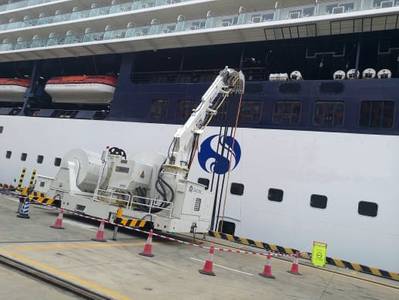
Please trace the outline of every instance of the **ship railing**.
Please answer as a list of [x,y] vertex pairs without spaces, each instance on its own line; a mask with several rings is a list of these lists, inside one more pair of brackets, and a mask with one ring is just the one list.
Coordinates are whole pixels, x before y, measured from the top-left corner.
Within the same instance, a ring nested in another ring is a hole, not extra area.
[[[79,10],[68,13],[61,14],[22,21],[0,24],[0,30],[10,30],[20,28],[30,27],[61,22],[75,20],[90,18],[132,11],[142,9],[174,4],[179,3],[193,1],[191,0],[142,0],[138,1],[130,2],[106,6],[96,7],[84,10]],[[25,5],[18,5],[19,6],[12,9],[23,7]],[[42,0],[39,4],[46,2]],[[16,3],[25,2],[25,1],[16,2]],[[0,12],[2,7],[0,5]]]
[[134,72],[132,75],[132,81],[140,83],[144,82],[161,83],[173,82],[177,81],[181,83],[188,83],[197,82],[212,81],[219,73],[221,69],[204,69],[200,70],[183,70],[169,71],[147,72]]
[[98,191],[93,195],[93,201],[105,203],[111,206],[121,207],[128,210],[137,211],[142,211],[148,214],[158,214],[162,212],[164,216],[171,218],[173,210],[173,203],[159,199],[152,198],[139,196],[132,196],[128,193],[119,192],[111,190],[98,189]]
[[[146,36],[164,35],[190,31],[194,32],[199,30],[257,23],[265,23],[280,20],[305,18],[309,17],[325,15],[338,14],[383,7],[389,2],[393,5],[399,5],[399,0],[349,0],[347,1],[330,1],[317,4],[283,8],[277,8],[273,10],[240,13],[235,15],[213,16],[210,13],[206,18],[202,18],[191,20],[187,20],[178,17],[176,22],[161,24],[154,22],[150,25],[140,26],[134,26],[129,23],[127,28],[106,30],[102,31],[83,33],[79,33],[69,32],[62,36],[57,36],[57,39],[51,38],[41,38],[36,36],[34,40],[27,40],[15,42],[7,41],[2,43],[1,51],[11,51],[16,49],[33,48],[39,48],[54,45],[71,45],[79,43],[86,43],[97,41],[132,38]],[[140,5],[156,5],[171,4],[173,0],[150,0],[146,1],[140,1]],[[134,2],[131,7],[139,5]],[[98,8],[100,13],[102,8]],[[83,12],[78,12],[81,16]],[[4,24],[8,26],[11,24]]]
[[[238,24],[258,23],[260,22],[291,19],[296,19],[306,17],[319,16],[331,14],[337,14],[368,9],[386,8],[399,5],[399,0],[348,0],[346,1],[331,1],[308,5],[293,7],[277,8],[272,10],[244,13],[234,16],[225,16],[218,20],[218,18],[208,18],[208,24],[214,23],[216,24],[206,26],[207,28],[233,25]],[[16,22],[0,24],[0,30],[8,30],[54,23],[70,20],[75,20],[125,12],[154,7],[192,1],[193,0],[143,0],[92,8],[87,10],[75,11],[74,12]],[[28,5],[30,6],[53,1],[36,0],[32,1],[21,1],[0,6],[0,12],[3,6],[5,10],[20,8]]]
[[19,1],[0,5],[0,11],[5,11],[18,9],[24,7],[32,6],[41,4],[43,3],[57,1],[55,0],[27,0],[23,1]]

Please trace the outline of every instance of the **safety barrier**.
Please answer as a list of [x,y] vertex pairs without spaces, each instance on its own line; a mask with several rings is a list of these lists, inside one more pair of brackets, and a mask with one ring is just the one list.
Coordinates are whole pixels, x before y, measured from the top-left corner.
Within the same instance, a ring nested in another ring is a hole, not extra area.
[[23,183],[26,172],[26,168],[23,168],[20,175],[18,182],[17,190],[20,191],[22,190]]
[[122,225],[129,228],[146,228],[152,225],[152,222],[144,220],[142,220],[131,218],[120,217],[116,217],[114,221],[114,223],[118,225]]
[[[258,248],[280,253],[281,254],[285,254],[292,255],[296,253],[299,253],[300,258],[311,260],[311,253],[307,252],[302,252],[298,250],[293,248],[289,248],[268,243],[264,242],[236,236],[219,232],[209,231],[209,235],[213,237],[237,243],[244,245]],[[391,272],[377,268],[373,267],[366,266],[361,264],[349,262],[344,260],[335,258],[327,257],[326,262],[331,265],[341,268],[349,269],[351,270],[392,280],[399,281],[399,273]]]
[[[217,238],[268,251],[264,253],[248,250],[242,250],[229,248],[215,247],[215,251],[234,253],[256,255],[266,257],[269,255],[277,257],[295,257],[297,253],[300,258],[311,260],[311,253],[307,252],[302,252],[296,249],[254,240],[214,231],[208,231],[211,237]],[[381,269],[330,257],[326,257],[326,262],[331,265],[338,267],[352,270],[392,280],[399,281],[399,273],[392,272]],[[142,220],[117,216],[113,222],[105,221],[105,223],[119,227],[133,230],[142,233],[149,234],[144,229],[152,227],[152,222],[146,220]],[[43,193],[33,192],[27,196],[29,200],[40,205],[52,207],[55,201],[53,198],[47,197]],[[154,232],[153,235],[159,238],[175,242],[182,244],[189,245],[209,250],[211,248],[199,244],[191,243],[167,236],[162,235]],[[88,216],[75,211],[65,210],[65,212],[89,219],[100,221],[100,219]],[[16,188],[10,185],[0,183],[0,189],[7,190],[15,190]]]

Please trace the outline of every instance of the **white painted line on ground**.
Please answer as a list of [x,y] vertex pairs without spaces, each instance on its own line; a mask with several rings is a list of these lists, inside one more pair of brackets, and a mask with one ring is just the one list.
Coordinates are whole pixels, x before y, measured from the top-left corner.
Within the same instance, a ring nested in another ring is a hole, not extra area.
[[[250,276],[254,276],[254,274],[249,273],[234,269],[224,266],[217,264],[214,263],[213,265],[220,268],[231,271],[239,273]],[[190,259],[195,261],[202,262],[203,264],[204,260],[203,260],[191,257]]]

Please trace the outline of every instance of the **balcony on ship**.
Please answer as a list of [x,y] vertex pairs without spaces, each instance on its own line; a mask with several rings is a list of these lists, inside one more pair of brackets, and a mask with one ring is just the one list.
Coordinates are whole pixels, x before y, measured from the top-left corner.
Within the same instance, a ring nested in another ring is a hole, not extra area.
[[[395,29],[398,24],[399,0],[367,0],[325,1],[318,2],[302,1],[303,5],[291,6],[289,2],[285,3],[271,2],[267,4],[259,0],[246,0],[241,7],[238,2],[212,1],[201,1],[197,4],[187,5],[194,0],[147,0],[124,2],[99,0],[94,3],[86,4],[90,8],[81,10],[74,1],[67,1],[71,11],[65,15],[59,8],[50,16],[48,11],[38,13],[38,19],[26,14],[20,21],[13,18],[1,26],[8,28],[0,33],[0,61],[4,53],[15,58],[41,58],[67,56],[74,56],[76,52],[73,48],[78,46],[80,55],[115,53],[187,46],[248,41],[284,39],[359,32]],[[14,25],[24,23],[27,27]],[[23,54],[26,50],[35,50]],[[50,52],[53,47],[56,51]],[[164,8],[158,10],[157,6]],[[117,18],[111,14],[117,14]]]

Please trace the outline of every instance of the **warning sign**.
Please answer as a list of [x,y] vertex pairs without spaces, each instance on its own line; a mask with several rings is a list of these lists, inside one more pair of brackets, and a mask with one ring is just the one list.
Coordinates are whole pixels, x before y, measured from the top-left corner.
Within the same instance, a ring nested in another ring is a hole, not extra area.
[[312,264],[318,267],[324,267],[326,264],[327,248],[327,244],[325,243],[315,241],[313,242],[312,257]]

